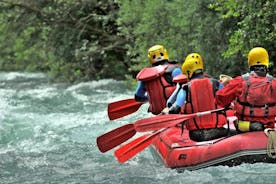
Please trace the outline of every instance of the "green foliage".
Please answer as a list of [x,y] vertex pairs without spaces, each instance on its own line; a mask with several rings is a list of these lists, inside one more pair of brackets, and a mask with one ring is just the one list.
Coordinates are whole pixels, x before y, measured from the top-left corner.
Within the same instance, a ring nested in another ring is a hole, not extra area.
[[276,22],[275,12],[276,0],[249,0],[245,1],[229,0],[184,0],[152,0],[148,1],[140,0],[81,0],[77,1],[71,0],[37,0],[0,0],[0,52],[1,56],[0,63],[0,70],[46,71],[53,79],[71,82],[93,80],[104,78],[126,79],[130,81],[144,67],[149,66],[147,55],[148,48],[156,44],[163,44],[167,49],[171,60],[177,60],[180,67],[186,55],[192,52],[199,52],[203,57],[205,71],[215,77],[222,73],[234,76],[243,73],[247,70],[246,57],[249,50],[256,46],[264,46],[270,53],[271,67],[275,65],[276,50],[275,52]]
[[222,55],[227,58],[239,53],[241,53],[243,57],[246,57],[249,50],[254,47],[259,46],[265,47],[269,52],[271,62],[271,66],[275,66],[276,56],[275,46],[276,34],[276,14],[275,16],[276,1],[264,0],[250,0],[246,1],[226,0],[219,0],[211,6],[216,10],[223,21],[229,20],[235,22],[236,26],[232,27],[231,34],[228,47]]
[[170,60],[175,60],[178,54],[174,48],[177,40],[177,38],[181,37],[179,33],[175,34],[175,25],[174,19],[170,16],[172,16],[178,11],[174,9],[169,2],[165,1],[156,1],[158,0],[146,1],[139,0],[135,1],[127,0],[120,0],[120,15],[118,21],[121,28],[121,34],[126,35],[128,41],[127,45],[128,51],[127,55],[131,61],[132,64],[129,71],[137,71],[144,67],[149,65],[147,56],[147,52],[148,48],[156,44],[164,44],[168,51],[170,56]]
[[127,38],[128,56],[132,64],[130,70],[134,72],[148,65],[147,52],[148,48],[156,44],[163,44],[167,49],[171,60],[177,60],[180,66],[187,55],[192,52],[197,52],[201,54],[205,61],[205,70],[215,76],[217,76],[222,72],[226,72],[226,69],[229,63],[225,62],[221,54],[227,46],[228,38],[228,32],[223,30],[225,25],[213,11],[208,8],[208,5],[213,1],[195,1],[189,0],[185,1],[177,0],[170,1],[164,0],[156,0],[148,1],[138,0],[134,1],[128,0],[120,0],[120,15],[118,19],[122,34],[132,36]]
[[[56,78],[70,82],[104,78],[105,77],[111,77],[119,79],[123,79],[128,69],[128,64],[124,59],[126,50],[124,46],[124,38],[117,35],[118,29],[116,22],[118,10],[117,4],[111,0],[89,0],[75,1],[71,0],[41,1],[24,1],[9,0],[0,2],[2,29],[0,30],[4,38],[8,35],[12,38],[9,43],[2,42],[0,47],[9,48],[7,51],[0,53],[6,57],[1,63],[2,69],[25,70],[30,69],[48,72],[55,80]],[[8,67],[3,67],[7,63],[14,63]]]
[[255,46],[263,46],[270,52],[271,60],[275,62],[275,43],[275,1],[253,0],[246,1],[226,0],[217,0],[195,1],[189,0],[185,1],[177,0],[156,0],[148,1],[138,0],[134,1],[128,0],[120,0],[120,15],[118,20],[121,27],[121,33],[127,36],[128,44],[128,56],[132,64],[130,70],[134,73],[144,67],[149,65],[147,58],[147,49],[151,46],[157,44],[162,44],[168,49],[171,60],[177,59],[180,65],[186,55],[192,52],[198,52],[203,56],[205,65],[205,71],[216,77],[223,72],[235,76],[245,72],[248,68],[245,61],[248,51]]
[[[35,43],[31,46],[28,45],[27,40],[31,40],[34,32],[34,27],[29,27],[21,32],[20,37],[16,37],[19,35],[15,32],[8,30],[5,24],[1,24],[0,31],[0,40],[1,44],[0,46],[1,54],[0,63],[0,67],[5,70],[10,70],[33,71],[38,71],[36,70],[44,71],[45,67],[43,63],[45,56],[45,51],[41,49],[41,43]],[[1,18],[2,23],[2,17]]]

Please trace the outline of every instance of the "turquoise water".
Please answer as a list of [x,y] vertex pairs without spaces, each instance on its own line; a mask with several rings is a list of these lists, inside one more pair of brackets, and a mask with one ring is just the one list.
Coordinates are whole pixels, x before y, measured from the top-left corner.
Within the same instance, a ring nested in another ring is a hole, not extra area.
[[27,184],[54,183],[60,184],[75,183],[108,183],[121,184],[136,183],[143,184],[164,183],[168,184],[187,183],[243,183],[275,183],[276,177],[276,164],[244,164],[235,167],[217,166],[194,171],[187,171],[180,173],[165,167],[153,159],[149,149],[145,150],[124,164],[119,164],[113,155],[113,150],[103,154],[97,149],[96,142],[97,137],[115,128],[147,116],[147,105],[143,105],[136,113],[114,121],[108,121],[106,109],[108,103],[132,97],[132,91],[128,91],[122,82],[111,80],[92,81],[69,86],[61,83],[50,84],[44,74],[36,73],[30,74],[24,73],[0,73],[0,173],[0,183],[6,184],[13,183]]

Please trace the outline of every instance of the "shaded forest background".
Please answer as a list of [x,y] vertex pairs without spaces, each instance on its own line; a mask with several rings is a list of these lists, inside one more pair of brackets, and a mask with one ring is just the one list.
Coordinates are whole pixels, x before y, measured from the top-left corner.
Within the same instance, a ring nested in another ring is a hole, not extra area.
[[270,73],[275,75],[276,49],[275,45],[276,39],[276,0],[151,0],[12,0],[0,0],[0,71],[10,71],[45,72],[55,81],[75,82],[112,78],[119,80],[132,79],[140,69],[149,65],[147,57],[148,48],[156,44],[163,44],[167,49],[171,60],[177,60],[180,66],[185,56],[191,52],[197,52],[201,54],[205,62],[205,71],[215,77],[222,73],[236,76],[247,71],[247,54],[250,49],[256,46],[263,46],[268,50],[270,57]]

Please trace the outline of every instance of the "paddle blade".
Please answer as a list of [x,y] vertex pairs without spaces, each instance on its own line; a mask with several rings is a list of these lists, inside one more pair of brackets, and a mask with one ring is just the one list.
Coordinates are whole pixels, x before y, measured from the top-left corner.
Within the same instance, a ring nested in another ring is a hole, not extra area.
[[103,153],[109,150],[110,150],[126,141],[132,137],[136,134],[136,131],[133,124],[127,124],[125,125],[120,127],[113,130],[102,135],[97,138],[97,145],[99,150]]
[[153,140],[163,129],[149,135],[147,134],[139,137],[117,149],[114,153],[117,159],[120,163],[123,163],[127,161],[146,148],[151,144]]
[[138,110],[143,103],[135,101],[135,99],[126,99],[121,101],[113,102],[108,104],[108,116],[110,120],[112,120],[120,118],[135,112]]
[[167,115],[163,115],[147,118],[142,119],[135,122],[134,125],[136,131],[141,132],[158,130],[164,128],[172,127],[186,120],[196,117],[196,114],[183,115],[179,114],[169,114]]

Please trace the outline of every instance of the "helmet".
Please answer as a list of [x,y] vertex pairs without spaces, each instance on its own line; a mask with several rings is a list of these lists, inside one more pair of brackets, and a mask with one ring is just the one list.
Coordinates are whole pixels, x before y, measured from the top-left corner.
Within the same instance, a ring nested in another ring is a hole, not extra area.
[[249,68],[252,66],[259,65],[263,65],[267,67],[268,67],[269,63],[269,58],[268,53],[265,48],[260,47],[256,47],[252,49],[251,49],[249,53],[248,54],[248,64]]
[[148,53],[148,57],[151,64],[153,64],[160,61],[165,60],[169,60],[168,52],[167,51],[165,47],[161,45],[156,45],[149,48]]
[[203,70],[203,60],[201,56],[197,53],[192,53],[188,55],[185,59],[183,64],[182,65],[182,73],[186,75],[187,77],[188,75],[188,79],[189,77],[190,79],[195,71],[200,69]]

